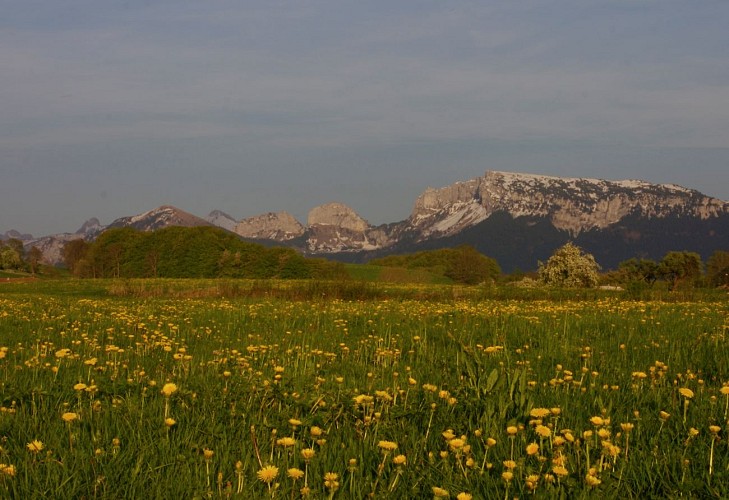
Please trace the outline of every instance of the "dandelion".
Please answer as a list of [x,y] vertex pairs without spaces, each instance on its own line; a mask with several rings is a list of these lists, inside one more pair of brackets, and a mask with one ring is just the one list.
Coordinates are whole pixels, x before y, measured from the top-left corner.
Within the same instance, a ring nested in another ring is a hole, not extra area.
[[393,458],[393,463],[396,465],[401,466],[406,464],[407,460],[406,456],[401,454],[394,457]]
[[535,408],[530,411],[530,416],[534,418],[542,419],[550,415],[551,414],[551,410],[546,408]]
[[266,484],[270,487],[271,484],[276,478],[278,476],[279,470],[276,466],[271,465],[267,465],[258,471],[256,475],[259,480]]
[[169,417],[164,420],[165,425],[169,428],[170,428],[177,424],[176,420],[170,417]]
[[687,399],[691,399],[694,397],[694,393],[691,389],[684,387],[678,389],[679,394],[685,398]]
[[67,413],[63,413],[61,417],[65,422],[69,423],[79,419],[79,415],[77,413],[71,412],[65,412]]
[[552,472],[559,478],[561,478],[566,477],[569,473],[569,472],[565,467],[560,465],[557,465],[552,468]]
[[447,490],[440,487],[434,486],[432,487],[432,491],[433,493],[435,498],[447,498],[450,496],[448,491]]
[[5,475],[10,477],[14,477],[16,474],[16,467],[13,465],[0,464],[0,472],[1,472]]
[[587,485],[591,487],[595,487],[601,484],[601,480],[595,476],[591,474],[587,474],[585,478]]
[[394,451],[398,447],[397,443],[390,441],[382,440],[378,442],[378,447],[387,452],[392,451]]
[[532,492],[535,491],[538,485],[539,477],[539,475],[535,474],[529,474],[525,479],[525,483],[527,487],[528,490]]
[[466,492],[462,492],[458,494],[456,498],[458,500],[472,500],[473,496],[470,494]]
[[304,448],[306,449],[302,449],[300,453],[302,458],[307,462],[311,460],[314,456],[316,451],[312,448]]
[[295,445],[296,444],[296,440],[294,438],[290,437],[285,437],[278,439],[276,442],[277,445],[285,448],[286,447],[291,447]]
[[294,481],[296,481],[304,477],[304,471],[298,468],[291,468],[287,470],[287,476]]
[[531,456],[537,454],[539,450],[539,446],[538,444],[533,442],[526,446],[526,454]]
[[541,438],[547,438],[551,436],[551,430],[550,428],[543,425],[537,425],[535,429],[535,431],[540,437]]
[[44,449],[44,445],[41,441],[37,440],[32,441],[26,445],[29,451],[35,454],[36,454]]
[[324,485],[329,491],[329,498],[331,499],[339,487],[340,483],[338,481],[339,476],[338,473],[332,472],[327,472],[324,476]]
[[177,385],[173,383],[165,383],[160,393],[169,398],[172,394],[176,392],[178,389]]

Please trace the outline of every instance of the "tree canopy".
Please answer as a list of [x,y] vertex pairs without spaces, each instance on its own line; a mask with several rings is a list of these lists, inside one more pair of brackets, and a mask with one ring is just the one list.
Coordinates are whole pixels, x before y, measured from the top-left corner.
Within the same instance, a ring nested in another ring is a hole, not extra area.
[[105,278],[112,277],[157,277],[180,278],[229,277],[252,278],[287,278],[338,277],[344,273],[342,264],[315,259],[307,259],[292,249],[267,247],[243,241],[233,234],[218,228],[208,227],[170,227],[151,232],[141,232],[129,227],[110,229],[101,234],[92,244],[77,239],[69,242],[63,250],[64,263],[76,276]]
[[538,273],[541,282],[546,285],[551,286],[569,288],[587,288],[594,287],[598,284],[600,267],[596,262],[593,256],[572,243],[569,242],[556,250],[546,263],[539,263]]
[[482,254],[470,245],[462,245],[458,247],[418,252],[409,254],[393,255],[372,260],[369,264],[391,267],[399,267],[409,269],[420,269],[447,277],[458,283],[477,284],[494,280],[500,275],[501,270],[496,260]]

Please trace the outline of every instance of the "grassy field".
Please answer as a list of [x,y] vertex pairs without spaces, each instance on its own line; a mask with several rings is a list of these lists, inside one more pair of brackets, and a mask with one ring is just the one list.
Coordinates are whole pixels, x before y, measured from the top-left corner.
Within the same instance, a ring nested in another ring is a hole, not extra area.
[[725,294],[647,301],[628,300],[617,293],[520,292],[441,285],[403,285],[201,280],[93,281],[60,280],[0,285],[0,498],[439,498],[603,498],[728,497],[729,307]]

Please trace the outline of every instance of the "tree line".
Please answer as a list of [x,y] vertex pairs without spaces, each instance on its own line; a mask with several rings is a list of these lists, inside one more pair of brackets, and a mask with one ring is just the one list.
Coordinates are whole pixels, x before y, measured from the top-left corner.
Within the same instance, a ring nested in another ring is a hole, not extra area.
[[572,288],[593,287],[601,283],[619,284],[636,288],[649,288],[661,281],[670,291],[705,286],[714,287],[729,286],[729,251],[715,251],[704,266],[701,257],[698,253],[686,251],[670,251],[659,261],[635,258],[621,262],[616,270],[599,275],[600,268],[593,256],[572,243],[568,243],[553,253],[546,263],[539,263],[538,277],[542,284]]
[[7,270],[28,272],[35,274],[38,270],[43,257],[41,250],[34,245],[26,252],[22,241],[15,238],[11,238],[4,242],[0,240],[0,270]]
[[178,278],[207,278],[222,277],[245,278],[336,278],[346,273],[342,264],[319,259],[305,258],[292,249],[277,247],[268,248],[258,244],[243,241],[233,234],[218,228],[210,227],[179,227],[173,226],[146,233],[132,228],[116,228],[105,231],[94,241],[74,240],[66,244],[62,252],[63,263],[75,276],[89,278],[130,278],[153,277]]

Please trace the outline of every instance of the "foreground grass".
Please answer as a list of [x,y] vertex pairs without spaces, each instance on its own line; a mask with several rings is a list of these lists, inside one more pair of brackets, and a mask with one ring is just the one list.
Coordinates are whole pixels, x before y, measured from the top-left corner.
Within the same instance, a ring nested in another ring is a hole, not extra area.
[[[192,497],[430,498],[447,490],[451,497],[500,498],[516,496],[620,498],[729,496],[727,430],[729,351],[726,347],[729,306],[724,300],[629,302],[609,294],[505,298],[497,290],[488,296],[478,289],[428,286],[339,288],[325,283],[224,282],[208,281],[49,282],[0,285],[0,495],[21,498],[149,498]],[[369,300],[354,300],[357,291]]]

